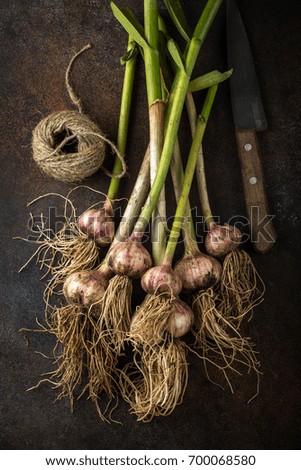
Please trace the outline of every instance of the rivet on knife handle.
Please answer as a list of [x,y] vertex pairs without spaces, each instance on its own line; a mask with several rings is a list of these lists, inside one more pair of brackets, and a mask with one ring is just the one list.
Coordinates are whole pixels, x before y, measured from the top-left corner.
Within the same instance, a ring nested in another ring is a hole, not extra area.
[[236,135],[238,151],[241,167],[242,176],[247,213],[250,224],[251,239],[254,249],[260,253],[264,253],[270,250],[276,241],[276,233],[272,222],[273,216],[269,211],[267,199],[264,186],[264,179],[257,139],[255,130],[240,130],[236,129]]

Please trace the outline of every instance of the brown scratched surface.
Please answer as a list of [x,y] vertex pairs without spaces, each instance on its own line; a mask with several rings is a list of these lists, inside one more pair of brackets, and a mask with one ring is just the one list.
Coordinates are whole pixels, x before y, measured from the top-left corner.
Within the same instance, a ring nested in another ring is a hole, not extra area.
[[[42,318],[43,306],[40,273],[34,263],[19,275],[17,271],[32,252],[32,246],[11,239],[15,236],[25,234],[29,210],[25,205],[32,199],[46,192],[66,193],[71,186],[44,177],[31,159],[31,132],[40,119],[51,112],[71,107],[64,83],[65,70],[71,56],[89,42],[95,46],[76,63],[72,81],[87,112],[103,129],[112,140],[116,139],[123,70],[118,59],[126,51],[126,35],[111,13],[108,1],[80,0],[16,0],[9,2],[2,0],[0,4],[0,53],[1,239],[0,389],[0,448],[5,449],[286,449],[299,449],[301,432],[301,391],[300,242],[300,157],[301,141],[300,118],[300,1],[244,0],[239,2],[253,51],[270,129],[258,136],[262,156],[271,213],[275,215],[275,226],[279,240],[271,253],[257,255],[246,245],[267,287],[265,300],[246,329],[261,350],[262,372],[260,396],[249,405],[245,404],[255,390],[254,376],[234,377],[235,395],[206,381],[201,363],[190,355],[190,378],[184,401],[169,418],[155,418],[150,424],[138,423],[122,402],[114,417],[123,421],[123,425],[100,423],[92,404],[83,399],[75,403],[75,411],[71,416],[67,400],[55,402],[55,392],[48,385],[27,393],[26,389],[33,385],[50,364],[34,351],[51,351],[52,339],[43,334],[32,336],[29,348],[18,331],[22,326],[35,327],[35,317]],[[245,212],[228,85],[224,83],[220,88],[204,143],[209,190],[214,213],[226,222],[234,215],[245,216]],[[130,176],[121,186],[120,197],[128,195],[148,140],[148,129],[143,69],[141,61],[138,71],[127,155]],[[198,74],[214,69],[226,70],[225,9],[223,5],[197,64]],[[205,1],[186,0],[185,10],[192,26]],[[92,187],[105,191],[108,186],[108,178],[99,173],[87,181]],[[137,0],[118,0],[118,6],[131,6],[142,20],[143,4]],[[189,131],[185,119],[181,133],[184,150],[189,146]],[[76,203],[82,211],[91,200],[83,193]],[[31,209],[37,214],[49,204],[42,201]],[[168,180],[169,210],[172,216],[173,196]],[[143,294],[136,285],[134,303],[140,303]],[[198,207],[196,193],[193,189],[192,206]],[[59,204],[54,196],[49,203],[55,207]],[[199,106],[203,95],[195,95]],[[164,17],[167,11],[160,1]]]

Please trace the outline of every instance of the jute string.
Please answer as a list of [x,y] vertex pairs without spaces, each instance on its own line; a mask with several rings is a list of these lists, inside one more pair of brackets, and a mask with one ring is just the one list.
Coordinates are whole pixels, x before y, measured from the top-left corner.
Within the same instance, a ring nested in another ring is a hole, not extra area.
[[107,170],[103,167],[103,163],[105,156],[105,145],[107,142],[122,162],[122,170],[119,175],[114,175],[115,178],[120,178],[124,176],[126,172],[126,166],[124,158],[120,153],[114,143],[110,141],[94,122],[83,112],[81,101],[75,93],[70,83],[70,75],[75,60],[85,51],[91,48],[90,43],[75,54],[67,67],[65,79],[66,87],[71,100],[78,110],[66,110],[53,113],[41,120],[33,131],[32,144],[33,158],[41,169],[48,175],[58,180],[69,183],[74,182],[78,182],[91,175],[101,168],[105,174],[112,176],[112,173]]

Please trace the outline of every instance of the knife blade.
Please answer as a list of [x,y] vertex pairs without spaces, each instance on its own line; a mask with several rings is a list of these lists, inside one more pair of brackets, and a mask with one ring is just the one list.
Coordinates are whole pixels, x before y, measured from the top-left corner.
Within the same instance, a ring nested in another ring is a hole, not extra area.
[[272,248],[276,240],[276,233],[272,221],[274,217],[269,212],[267,197],[265,189],[263,170],[256,132],[267,130],[267,122],[262,102],[258,81],[250,48],[245,28],[238,8],[234,0],[227,0],[227,40],[228,62],[229,68],[233,68],[233,73],[230,79],[230,87],[231,99],[238,153],[240,162],[246,209],[250,227],[251,241],[254,248],[257,252],[264,253]]

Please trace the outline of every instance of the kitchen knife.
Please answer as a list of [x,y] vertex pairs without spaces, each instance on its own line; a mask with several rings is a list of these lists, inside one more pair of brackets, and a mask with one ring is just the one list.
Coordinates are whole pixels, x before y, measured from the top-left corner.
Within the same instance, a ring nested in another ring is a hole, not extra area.
[[264,178],[256,132],[267,130],[267,124],[254,65],[244,25],[236,4],[234,0],[227,0],[227,37],[228,59],[229,68],[233,68],[233,73],[230,79],[230,86],[231,98],[238,152],[241,168],[247,214],[250,225],[251,240],[255,250],[261,253],[269,252],[276,240],[276,233],[272,221],[273,217],[269,212],[267,198],[264,186]]

